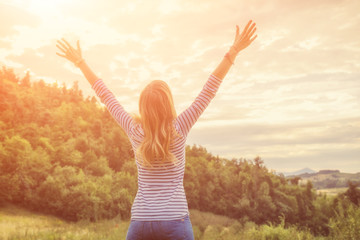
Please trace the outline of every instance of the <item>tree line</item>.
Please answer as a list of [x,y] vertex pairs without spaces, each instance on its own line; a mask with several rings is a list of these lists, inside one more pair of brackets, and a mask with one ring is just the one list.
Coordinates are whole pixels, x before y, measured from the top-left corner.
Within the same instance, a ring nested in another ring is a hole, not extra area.
[[[76,82],[71,88],[56,83],[47,84],[43,81],[30,81],[29,73],[20,79],[11,68],[2,67],[0,74],[0,205],[9,202],[37,211],[53,214],[68,220],[76,221],[81,219],[96,220],[118,216],[128,220],[130,216],[130,209],[137,191],[137,171],[131,146],[126,135],[112,118],[105,108],[98,104],[94,97],[84,97]],[[276,224],[283,222],[287,225],[295,225],[301,228],[310,229],[314,234],[327,235],[331,226],[330,221],[350,206],[357,209],[360,202],[360,193],[354,184],[350,183],[348,191],[333,198],[323,195],[317,195],[311,183],[300,187],[297,182],[275,174],[267,169],[262,159],[258,157],[252,160],[244,159],[225,159],[211,154],[201,145],[186,146],[186,166],[184,184],[189,208],[224,215],[244,222],[251,221],[257,224],[271,223]]]

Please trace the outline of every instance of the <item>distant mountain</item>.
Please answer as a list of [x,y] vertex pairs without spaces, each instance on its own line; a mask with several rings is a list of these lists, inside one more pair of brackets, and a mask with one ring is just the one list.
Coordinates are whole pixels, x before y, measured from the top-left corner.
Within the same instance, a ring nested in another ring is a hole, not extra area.
[[317,172],[309,168],[304,168],[302,169],[297,171],[291,172],[283,172],[283,173],[285,177],[294,176],[305,174],[310,174],[315,173]]
[[[338,188],[347,187],[348,185],[348,181],[350,181],[356,184],[360,184],[360,173],[354,173],[356,174],[348,173],[343,173],[338,170],[320,170],[319,172],[298,174],[296,176],[300,178],[299,184],[305,184],[309,181],[311,181],[314,187],[314,188],[318,189],[333,188]],[[296,175],[288,175],[289,178],[293,177]]]

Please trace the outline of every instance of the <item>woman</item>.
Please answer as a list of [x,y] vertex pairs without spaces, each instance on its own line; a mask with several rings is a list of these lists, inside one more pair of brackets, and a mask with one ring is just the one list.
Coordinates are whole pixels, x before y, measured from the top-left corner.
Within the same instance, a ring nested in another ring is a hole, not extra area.
[[123,128],[130,140],[135,155],[135,159],[138,171],[138,191],[131,209],[131,220],[126,239],[130,240],[141,239],[194,239],[183,183],[185,164],[185,146],[186,138],[190,130],[215,95],[223,79],[232,65],[238,53],[252,43],[258,35],[254,35],[256,30],[255,23],[249,21],[240,35],[238,25],[236,31],[235,41],[218,66],[210,76],[202,90],[190,107],[177,116],[175,110],[171,91],[166,83],[158,80],[152,82],[145,87],[140,96],[139,105],[140,116],[133,117],[127,112],[123,108],[104,84],[102,80],[98,78],[88,66],[82,57],[81,49],[78,41],[76,50],[66,40],[58,41],[57,47],[63,52],[56,54],[67,59],[79,67],[97,94],[119,125]]

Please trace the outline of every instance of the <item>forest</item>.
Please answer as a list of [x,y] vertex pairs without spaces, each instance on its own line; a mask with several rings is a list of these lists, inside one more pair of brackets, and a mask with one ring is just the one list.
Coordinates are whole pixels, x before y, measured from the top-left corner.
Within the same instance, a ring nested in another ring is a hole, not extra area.
[[[102,105],[93,97],[84,97],[76,82],[70,87],[56,83],[48,84],[41,80],[31,80],[29,73],[20,78],[11,68],[1,67],[0,76],[0,206],[10,203],[33,211],[54,215],[70,222],[76,222],[80,220],[97,221],[114,218],[129,219],[131,206],[137,191],[137,171],[132,150],[126,135]],[[286,228],[295,227],[300,230],[308,231],[314,236],[319,236],[346,239],[360,239],[360,191],[355,183],[349,182],[346,192],[333,196],[317,194],[310,181],[305,185],[299,185],[297,178],[289,179],[268,170],[260,156],[253,159],[225,159],[211,154],[201,145],[186,146],[186,167],[184,181],[184,186],[190,209],[224,216],[237,220],[240,225],[245,225],[250,222],[260,226],[265,224],[274,226],[281,224]]]

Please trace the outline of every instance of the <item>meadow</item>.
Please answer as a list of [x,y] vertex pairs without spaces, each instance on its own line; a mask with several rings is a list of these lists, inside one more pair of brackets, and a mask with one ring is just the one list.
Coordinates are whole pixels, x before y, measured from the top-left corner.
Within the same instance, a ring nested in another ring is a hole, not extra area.
[[333,188],[319,189],[315,191],[319,194],[322,193],[320,194],[325,194],[329,196],[335,196],[342,193],[346,192],[347,188],[346,187],[343,187],[339,188]]
[[[37,213],[11,205],[0,208],[0,240],[16,240],[25,239],[38,240],[42,239],[61,240],[103,239],[106,240],[125,239],[129,221],[123,221],[118,217],[111,219],[94,222],[84,221],[70,222],[54,216]],[[196,240],[215,239],[229,240],[236,239],[318,239],[326,239],[323,237],[316,237],[307,231],[300,231],[294,227],[286,228],[280,224],[276,226],[272,225],[263,225],[259,226],[251,222],[241,223],[236,220],[223,216],[194,210],[190,210],[194,234]]]

